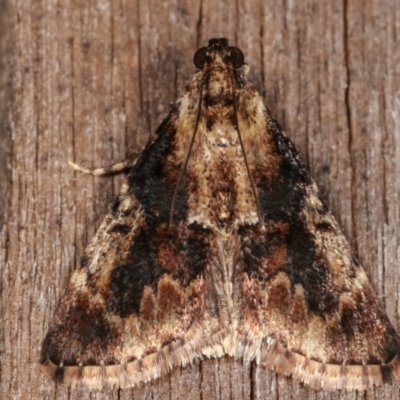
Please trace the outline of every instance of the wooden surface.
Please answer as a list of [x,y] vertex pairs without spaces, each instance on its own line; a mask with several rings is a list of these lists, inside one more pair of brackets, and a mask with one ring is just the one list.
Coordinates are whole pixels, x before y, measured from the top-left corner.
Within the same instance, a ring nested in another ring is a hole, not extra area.
[[325,198],[366,270],[394,325],[400,326],[399,278],[400,232],[400,0],[288,1],[261,0],[215,1],[172,1],[88,0],[82,1],[14,0],[6,8],[2,0],[2,19],[8,23],[1,28],[0,155],[0,207],[5,208],[4,226],[0,240],[0,264],[2,275],[2,321],[0,334],[2,399],[255,399],[394,399],[400,397],[399,383],[366,393],[325,393],[312,391],[254,365],[246,366],[232,359],[208,360],[174,372],[156,382],[131,390],[89,394],[56,387],[40,374],[37,363],[40,345],[55,307],[66,287],[69,277],[86,245],[97,229],[119,189],[123,176],[99,178],[74,173],[67,165],[69,158],[85,166],[104,165],[123,158],[145,143],[148,133],[156,128],[172,101],[195,71],[191,58],[198,47],[206,45],[209,38],[225,36],[242,49],[251,68],[249,79],[263,95],[268,106],[300,150]]

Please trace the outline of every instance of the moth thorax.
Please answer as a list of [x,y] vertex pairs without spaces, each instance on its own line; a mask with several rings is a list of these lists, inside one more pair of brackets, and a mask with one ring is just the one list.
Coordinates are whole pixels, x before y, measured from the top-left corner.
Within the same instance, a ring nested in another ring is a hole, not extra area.
[[208,94],[213,95],[221,96],[222,95],[227,94],[232,92],[232,85],[230,80],[228,77],[228,72],[226,68],[222,68],[219,70],[215,70],[210,74],[210,78],[206,87]]

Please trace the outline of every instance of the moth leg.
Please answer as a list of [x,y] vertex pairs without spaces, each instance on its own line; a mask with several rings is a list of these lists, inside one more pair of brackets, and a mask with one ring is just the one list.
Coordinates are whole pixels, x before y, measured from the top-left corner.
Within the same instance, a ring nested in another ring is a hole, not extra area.
[[132,168],[138,157],[141,151],[141,149],[131,155],[127,158],[121,161],[104,167],[94,168],[86,168],[79,165],[71,161],[68,161],[68,164],[76,171],[97,176],[102,176],[107,175],[113,173],[117,173],[129,168]]

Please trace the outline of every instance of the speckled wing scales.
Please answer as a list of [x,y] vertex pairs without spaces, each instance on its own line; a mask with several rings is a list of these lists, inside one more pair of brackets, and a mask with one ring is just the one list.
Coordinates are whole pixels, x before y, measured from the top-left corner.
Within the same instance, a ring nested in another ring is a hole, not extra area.
[[[245,78],[246,67],[241,50],[228,46],[227,39],[212,39],[207,47],[198,50],[193,60],[199,69],[145,148],[138,155],[115,203],[87,250],[56,312],[42,346],[41,363],[48,374],[59,382],[99,389],[105,386],[130,387],[156,378],[178,366],[183,366],[203,357],[218,357],[226,354],[265,366],[317,389],[363,390],[398,378],[400,373],[400,340],[380,305],[363,270],[354,258],[335,220],[320,200],[316,186],[310,178],[293,146],[264,106],[261,98]],[[103,174],[127,166],[123,163],[104,169],[89,170],[73,166],[84,172]]]
[[174,137],[176,133],[176,112],[172,111],[149,144],[140,155],[109,214],[105,219],[88,248],[78,268],[73,274],[67,291],[63,298],[43,343],[41,361],[47,372],[57,381],[74,385],[82,383],[92,388],[100,389],[104,386],[130,387],[140,382],[154,379],[169,371],[173,366],[183,365],[201,356],[202,314],[204,307],[204,273],[208,243],[208,233],[187,224],[182,216],[185,211],[183,199],[178,198],[175,205],[175,225],[169,224],[170,206],[179,173],[180,160],[168,162],[167,157],[173,157]]
[[256,180],[266,232],[262,234],[262,229],[248,227],[243,230],[242,241],[244,258],[243,295],[245,307],[242,329],[244,342],[248,343],[245,356],[282,374],[289,375],[317,389],[332,390],[337,389],[362,390],[397,379],[400,373],[400,349],[398,336],[380,305],[362,268],[352,255],[348,244],[333,217],[320,200],[316,186],[308,176],[296,151],[272,118],[266,113],[267,126],[275,157],[277,174],[257,174],[258,165],[254,163],[251,167]]

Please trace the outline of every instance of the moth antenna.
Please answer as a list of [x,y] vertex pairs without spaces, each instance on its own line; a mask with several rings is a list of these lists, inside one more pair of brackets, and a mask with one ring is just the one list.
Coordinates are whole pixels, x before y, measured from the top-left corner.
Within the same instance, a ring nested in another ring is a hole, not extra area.
[[203,76],[199,85],[199,96],[197,113],[194,131],[192,137],[184,163],[177,183],[174,192],[171,204],[170,217],[170,225],[172,225],[173,220],[173,216],[176,199],[180,185],[181,185],[190,157],[196,136],[201,115],[202,100],[203,94],[203,87],[207,78],[208,74],[207,75],[208,69],[208,62],[204,68]]
[[254,182],[249,166],[246,153],[243,142],[240,130],[238,121],[237,108],[237,99],[236,94],[235,79],[233,75],[233,68],[231,62],[229,65],[229,75],[231,80],[232,86],[233,98],[234,118],[235,128],[237,132],[240,145],[243,155],[245,165],[247,173],[249,178],[252,191],[255,199],[257,212],[258,217],[260,225],[263,225],[261,211],[260,207],[259,200]]

